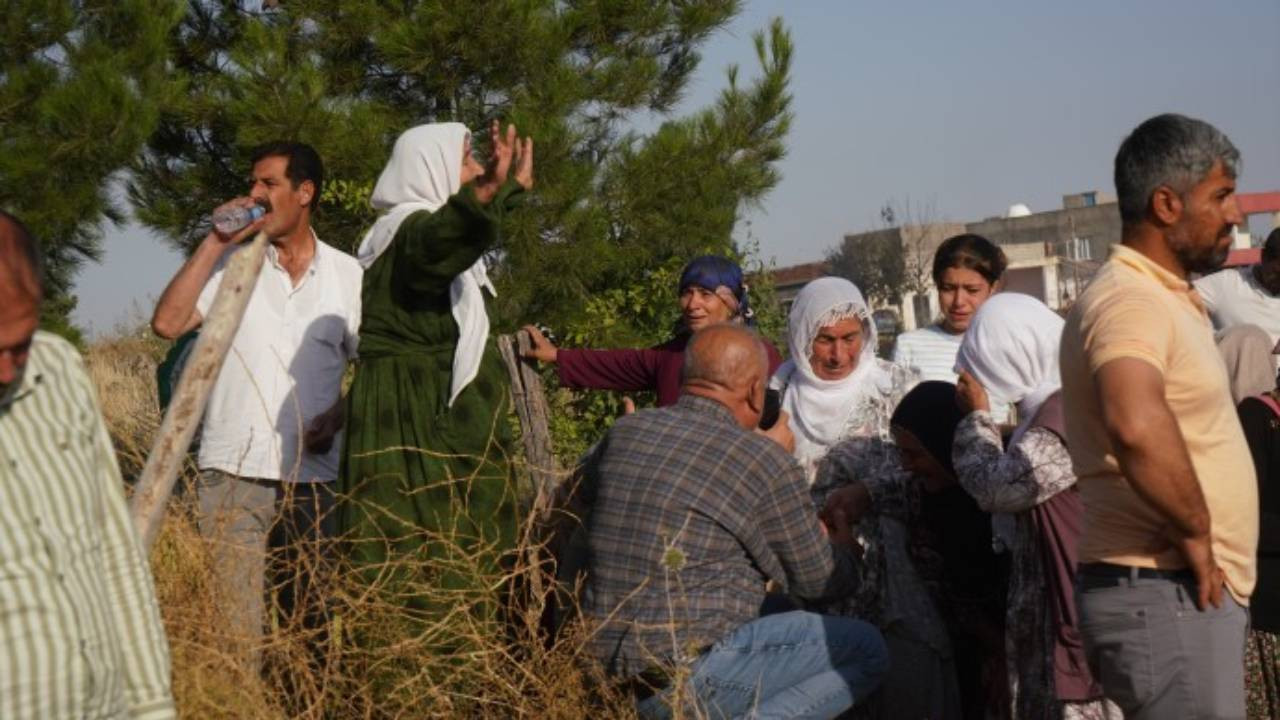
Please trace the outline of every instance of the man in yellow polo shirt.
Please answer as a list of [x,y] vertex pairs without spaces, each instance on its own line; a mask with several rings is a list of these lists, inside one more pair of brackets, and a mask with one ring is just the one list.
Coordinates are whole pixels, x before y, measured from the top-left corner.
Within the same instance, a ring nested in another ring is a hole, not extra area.
[[1227,376],[1203,302],[1187,278],[1220,267],[1227,257],[1233,225],[1243,220],[1234,192],[1240,154],[1225,135],[1207,123],[1177,115],[1161,115],[1143,122],[1122,143],[1115,160],[1115,179],[1122,221],[1122,242],[1071,310],[1060,349],[1067,436],[1085,510],[1085,525],[1079,548],[1078,608],[1089,663],[1105,692],[1131,718],[1245,718],[1243,661],[1248,599],[1254,585],[1258,519],[1257,491],[1251,456],[1233,407]]

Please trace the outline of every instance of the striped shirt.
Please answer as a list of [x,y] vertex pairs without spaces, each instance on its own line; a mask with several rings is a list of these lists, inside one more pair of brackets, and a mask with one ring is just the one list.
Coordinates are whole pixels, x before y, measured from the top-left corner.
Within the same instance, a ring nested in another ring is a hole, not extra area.
[[582,501],[591,508],[587,523],[589,566],[583,604],[584,616],[600,625],[592,637],[592,651],[610,672],[625,676],[692,655],[758,616],[768,578],[782,583],[793,594],[808,600],[851,593],[857,578],[851,553],[824,540],[808,494],[805,476],[798,464],[776,442],[741,428],[723,404],[686,393],[674,405],[619,418],[585,463]]
[[942,381],[956,383],[957,375],[954,369],[959,348],[964,336],[947,332],[936,324],[898,335],[892,359],[895,363],[917,370],[923,381]]
[[122,480],[91,382],[79,355],[64,339],[37,331],[23,375],[0,400],[0,716],[6,720],[28,718],[170,718],[176,716],[170,690],[169,653],[148,568],[125,503]]
[[[964,333],[956,334],[947,332],[936,324],[898,335],[893,354],[893,362],[917,371],[923,381],[940,381],[955,383],[958,377],[955,368],[958,352],[964,337]],[[1011,406],[990,397],[992,418],[999,424],[1007,423],[1011,416]]]

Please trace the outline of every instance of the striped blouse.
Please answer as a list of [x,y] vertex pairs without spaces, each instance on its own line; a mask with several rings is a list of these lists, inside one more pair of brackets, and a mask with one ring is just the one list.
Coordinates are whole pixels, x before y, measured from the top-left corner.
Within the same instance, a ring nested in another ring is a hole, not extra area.
[[47,333],[37,331],[23,376],[0,400],[0,718],[174,718],[168,649],[149,571],[125,503],[122,480],[90,379],[78,354],[68,342]]
[[[938,323],[904,333],[897,337],[893,355],[893,362],[916,370],[924,381],[941,381],[954,383],[958,380],[955,368],[956,360],[964,335],[950,333],[942,329]],[[991,416],[1001,425],[1011,420],[1010,406],[991,398]]]

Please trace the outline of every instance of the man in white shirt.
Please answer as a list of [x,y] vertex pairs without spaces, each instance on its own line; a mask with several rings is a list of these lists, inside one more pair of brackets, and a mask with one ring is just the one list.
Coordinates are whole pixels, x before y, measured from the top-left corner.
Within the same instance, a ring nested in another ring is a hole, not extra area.
[[1194,283],[1209,312],[1215,330],[1220,331],[1242,325],[1257,325],[1269,334],[1273,347],[1280,339],[1280,228],[1276,228],[1269,235],[1262,248],[1261,261],[1256,265],[1227,269],[1202,277]]
[[254,150],[251,192],[222,206],[263,207],[267,213],[231,237],[212,229],[169,284],[157,304],[151,327],[162,337],[175,338],[200,325],[213,302],[227,262],[243,240],[262,230],[271,243],[241,324],[211,394],[203,423],[198,460],[201,476],[197,489],[199,531],[209,540],[217,574],[232,607],[230,615],[254,657],[265,619],[264,582],[270,553],[273,595],[285,614],[304,604],[309,569],[322,558],[317,542],[332,534],[332,484],[337,477],[342,419],[341,381],[348,362],[354,358],[360,317],[361,268],[354,258],[318,240],[309,222],[323,186],[323,164],[314,149],[302,143],[275,142]]

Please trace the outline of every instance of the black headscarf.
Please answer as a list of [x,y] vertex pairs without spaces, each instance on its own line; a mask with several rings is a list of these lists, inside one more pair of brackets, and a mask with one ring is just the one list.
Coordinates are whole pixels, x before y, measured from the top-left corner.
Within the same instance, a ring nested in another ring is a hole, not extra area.
[[891,425],[900,427],[910,432],[951,474],[955,474],[952,458],[952,443],[955,432],[964,415],[956,404],[956,385],[940,381],[926,381],[917,385],[903,397],[891,417]]
[[[931,536],[930,544],[942,555],[947,588],[953,599],[998,602],[1004,595],[1004,571],[1002,563],[992,550],[990,515],[981,510],[974,499],[957,483],[937,491],[922,493],[919,523]],[[947,382],[930,381],[919,384],[905,395],[891,417],[891,424],[908,431],[954,476],[952,449],[955,432],[964,415],[956,403],[956,385]]]

